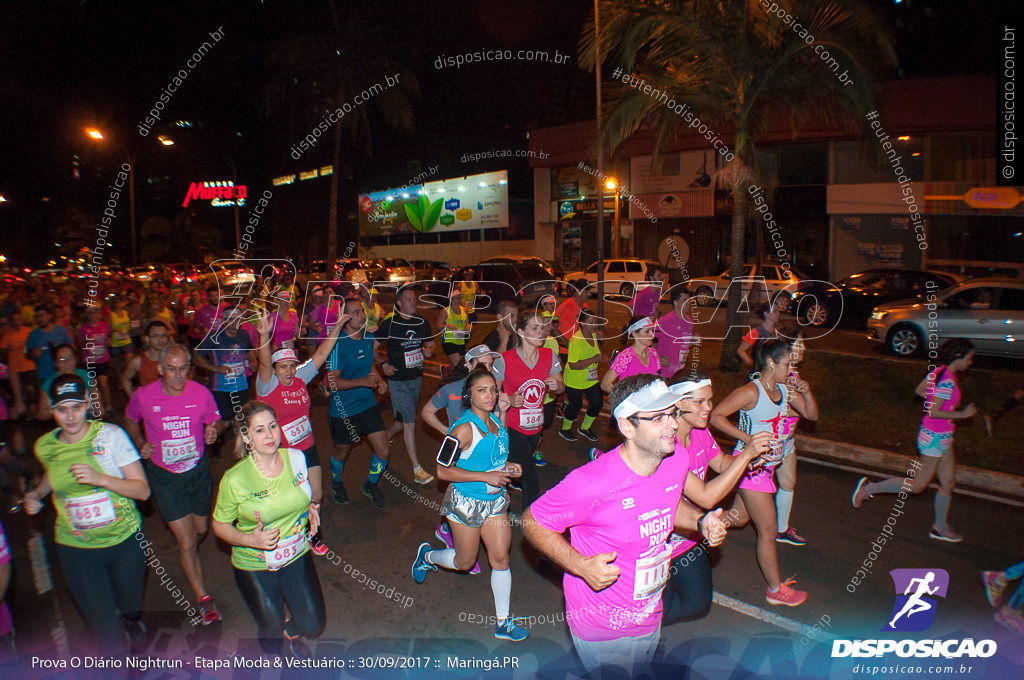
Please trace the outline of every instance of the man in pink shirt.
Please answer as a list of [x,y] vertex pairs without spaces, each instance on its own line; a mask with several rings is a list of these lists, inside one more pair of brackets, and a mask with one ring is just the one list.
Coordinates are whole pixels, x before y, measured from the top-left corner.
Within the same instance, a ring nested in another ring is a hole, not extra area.
[[[141,387],[133,393],[125,412],[125,427],[144,460],[151,489],[161,513],[176,538],[182,570],[198,598],[204,626],[222,619],[205,588],[197,547],[208,532],[212,492],[212,481],[208,459],[204,454],[206,445],[214,444],[217,434],[216,422],[222,419],[212,394],[206,387],[188,379],[190,368],[190,352],[182,344],[171,344],[163,350],[159,360],[160,380]],[[145,438],[141,434],[138,423],[144,422]]]
[[[698,529],[713,547],[724,541],[726,526],[721,519],[722,509],[703,513],[680,499],[689,464],[688,456],[676,456],[676,402],[681,398],[660,379],[648,373],[624,378],[611,390],[610,405],[625,443],[573,472],[535,502],[523,516],[524,533],[535,547],[566,570],[563,583],[569,625],[575,647],[586,670],[594,674],[603,665],[622,666],[631,678],[650,671],[649,667],[659,640],[662,611],[661,592],[669,576],[672,547],[666,542],[673,530],[688,532]],[[567,528],[570,532],[569,542],[562,535]]]

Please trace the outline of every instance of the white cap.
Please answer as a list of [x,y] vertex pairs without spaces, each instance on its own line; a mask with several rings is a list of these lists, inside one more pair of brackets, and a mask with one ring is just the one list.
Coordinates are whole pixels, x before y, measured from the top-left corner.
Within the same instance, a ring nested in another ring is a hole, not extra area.
[[294,349],[285,348],[273,353],[272,358],[272,363],[291,361],[297,362],[299,361]]
[[469,350],[466,354],[466,358],[467,362],[472,359],[478,359],[481,357],[489,354],[496,358],[502,356],[498,353],[493,351],[485,344],[481,344]]
[[649,327],[654,327],[656,324],[654,317],[644,317],[630,325],[627,329],[627,335]]
[[680,396],[670,389],[662,380],[658,379],[630,395],[614,409],[613,415],[616,419],[629,417],[641,412],[653,412],[660,411],[673,405],[679,400]]
[[678,396],[681,397],[686,396],[706,386],[711,386],[711,379],[704,379],[699,381],[684,381],[670,386],[669,389]]

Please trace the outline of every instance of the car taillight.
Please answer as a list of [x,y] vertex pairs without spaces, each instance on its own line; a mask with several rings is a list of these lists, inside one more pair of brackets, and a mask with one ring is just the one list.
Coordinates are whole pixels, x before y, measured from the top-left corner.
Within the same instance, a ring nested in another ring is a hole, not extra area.
[[392,270],[392,268],[388,267],[387,266],[386,271],[390,273]]

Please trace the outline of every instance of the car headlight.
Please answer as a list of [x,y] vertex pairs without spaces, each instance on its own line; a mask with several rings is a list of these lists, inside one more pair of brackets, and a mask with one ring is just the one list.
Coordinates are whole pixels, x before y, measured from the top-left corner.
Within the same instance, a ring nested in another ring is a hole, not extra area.
[[888,316],[889,312],[887,311],[873,311],[871,317],[872,320],[878,321],[882,321]]

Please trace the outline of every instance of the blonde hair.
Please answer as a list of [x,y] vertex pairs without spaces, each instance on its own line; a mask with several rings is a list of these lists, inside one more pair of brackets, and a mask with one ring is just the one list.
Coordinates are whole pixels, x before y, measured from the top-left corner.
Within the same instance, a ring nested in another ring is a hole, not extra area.
[[235,457],[241,459],[246,457],[250,452],[244,438],[248,433],[249,425],[253,417],[259,413],[268,412],[276,419],[276,413],[272,406],[264,402],[255,399],[249,401],[236,411],[234,419],[234,426],[236,433],[236,437],[234,449]]

